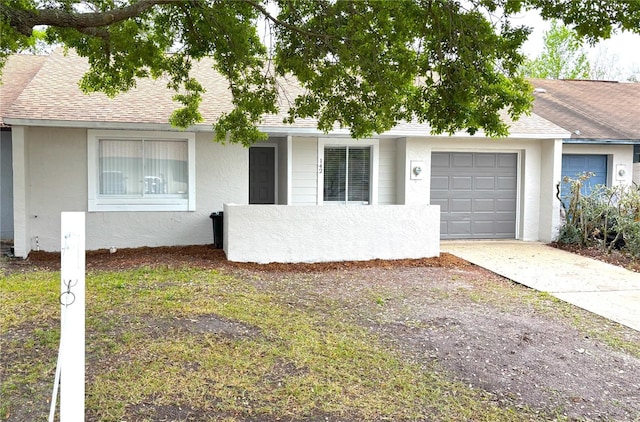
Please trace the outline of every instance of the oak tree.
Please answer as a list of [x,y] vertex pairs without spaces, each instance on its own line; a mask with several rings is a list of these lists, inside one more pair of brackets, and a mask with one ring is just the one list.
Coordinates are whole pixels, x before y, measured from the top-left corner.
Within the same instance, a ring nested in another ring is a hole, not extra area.
[[183,0],[1,0],[0,5],[0,65],[11,54],[32,46],[38,39],[72,48],[88,59],[90,69],[80,82],[81,89],[116,95],[135,86],[137,78],[166,76],[178,103],[170,123],[184,128],[202,120],[198,106],[205,93],[201,84],[189,75],[192,63],[208,56],[213,58],[215,69],[225,77],[233,96],[234,109],[215,122],[216,138],[248,144],[264,136],[256,127],[264,113],[278,113],[279,78],[291,78],[301,86],[301,94],[285,105],[288,122],[307,117],[317,118],[321,131],[344,126],[357,138],[387,131],[400,121],[428,122],[435,133],[452,133],[462,129],[472,133],[483,129],[489,136],[505,136],[509,130],[498,114],[503,109],[514,119],[531,109],[530,87],[519,71],[524,57],[518,51],[531,29],[511,22],[513,14],[534,7],[547,19],[560,19],[590,41],[608,37],[616,29],[640,31],[640,2],[624,0]]

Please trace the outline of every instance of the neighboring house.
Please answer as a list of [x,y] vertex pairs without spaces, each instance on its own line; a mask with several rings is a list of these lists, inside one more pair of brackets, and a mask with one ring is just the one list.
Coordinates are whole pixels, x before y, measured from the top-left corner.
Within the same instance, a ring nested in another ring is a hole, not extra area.
[[[555,197],[555,184],[560,180],[563,142],[571,133],[533,113],[511,124],[509,138],[493,140],[482,135],[431,136],[429,126],[407,122],[384,134],[361,140],[351,139],[347,131],[319,132],[313,119],[303,119],[290,126],[282,123],[282,116],[266,116],[261,128],[270,138],[250,148],[213,143],[212,121],[231,106],[225,82],[204,62],[194,67],[194,74],[208,90],[200,108],[207,121],[181,132],[166,124],[175,106],[163,80],[140,80],[136,89],[110,100],[103,94],[83,95],[76,84],[87,68],[85,59],[55,51],[44,63],[16,98],[3,99],[1,117],[11,129],[13,168],[13,227],[15,255],[25,257],[32,250],[60,251],[60,211],[86,211],[86,248],[91,249],[170,245],[209,244],[213,243],[211,212],[224,211],[224,249],[230,261],[285,262],[413,258],[439,255],[439,239],[507,238],[529,241],[550,241],[557,235],[561,208]],[[630,164],[631,148],[612,152],[612,163]],[[3,91],[14,84],[12,63],[25,57],[12,57],[5,71]]]
[[[630,184],[632,180],[637,184],[640,180],[640,117],[640,83],[600,81],[531,79],[535,89],[534,113],[568,130],[571,135],[563,139],[562,175],[575,179],[579,173],[590,172],[595,174],[584,184],[582,194],[588,193],[597,183],[609,186],[620,184]],[[562,184],[563,198],[566,194],[567,184]]]

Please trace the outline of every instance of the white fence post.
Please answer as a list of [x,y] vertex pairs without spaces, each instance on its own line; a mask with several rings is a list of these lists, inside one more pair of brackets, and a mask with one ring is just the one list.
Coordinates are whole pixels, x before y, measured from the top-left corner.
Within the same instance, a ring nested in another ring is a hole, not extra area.
[[60,369],[60,422],[71,422],[84,421],[85,393],[85,212],[62,212],[61,217],[61,322]]

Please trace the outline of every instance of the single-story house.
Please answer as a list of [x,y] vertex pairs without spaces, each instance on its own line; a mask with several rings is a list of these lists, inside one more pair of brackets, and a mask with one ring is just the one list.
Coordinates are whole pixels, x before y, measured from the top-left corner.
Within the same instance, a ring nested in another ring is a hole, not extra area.
[[[440,239],[520,239],[526,241],[551,241],[556,237],[560,220],[560,205],[555,196],[555,186],[561,178],[564,147],[583,154],[600,153],[600,146],[565,144],[572,135],[566,128],[534,113],[510,124],[510,136],[503,139],[491,139],[481,133],[432,136],[427,125],[407,122],[369,139],[351,139],[347,131],[319,132],[313,119],[303,119],[291,125],[282,124],[282,116],[266,116],[261,127],[269,139],[248,148],[238,145],[213,143],[212,121],[231,106],[225,82],[204,61],[193,68],[207,91],[200,108],[206,121],[181,132],[166,123],[176,105],[163,80],[140,80],[136,88],[113,99],[99,93],[84,95],[76,84],[88,67],[85,60],[72,53],[53,52],[49,57],[14,56],[7,62],[0,91],[3,152],[11,150],[11,198],[2,198],[2,210],[12,209],[10,233],[17,257],[26,257],[31,250],[60,251],[60,213],[64,211],[86,211],[86,249],[203,244],[213,244],[211,212],[223,211],[224,230],[223,247],[229,260],[260,262],[290,262],[411,258],[438,256]],[[632,168],[633,145],[603,145],[610,171],[621,165]],[[631,184],[631,171],[622,176],[611,174],[612,180]]]

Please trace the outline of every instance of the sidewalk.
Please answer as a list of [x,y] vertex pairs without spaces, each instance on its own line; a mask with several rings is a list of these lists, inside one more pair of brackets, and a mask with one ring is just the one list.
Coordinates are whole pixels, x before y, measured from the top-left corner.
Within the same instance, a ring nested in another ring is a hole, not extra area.
[[554,248],[538,242],[506,241],[468,241],[441,241],[441,251],[450,253],[531,288],[548,293],[560,299],[634,329],[640,331],[640,274],[612,265]]

